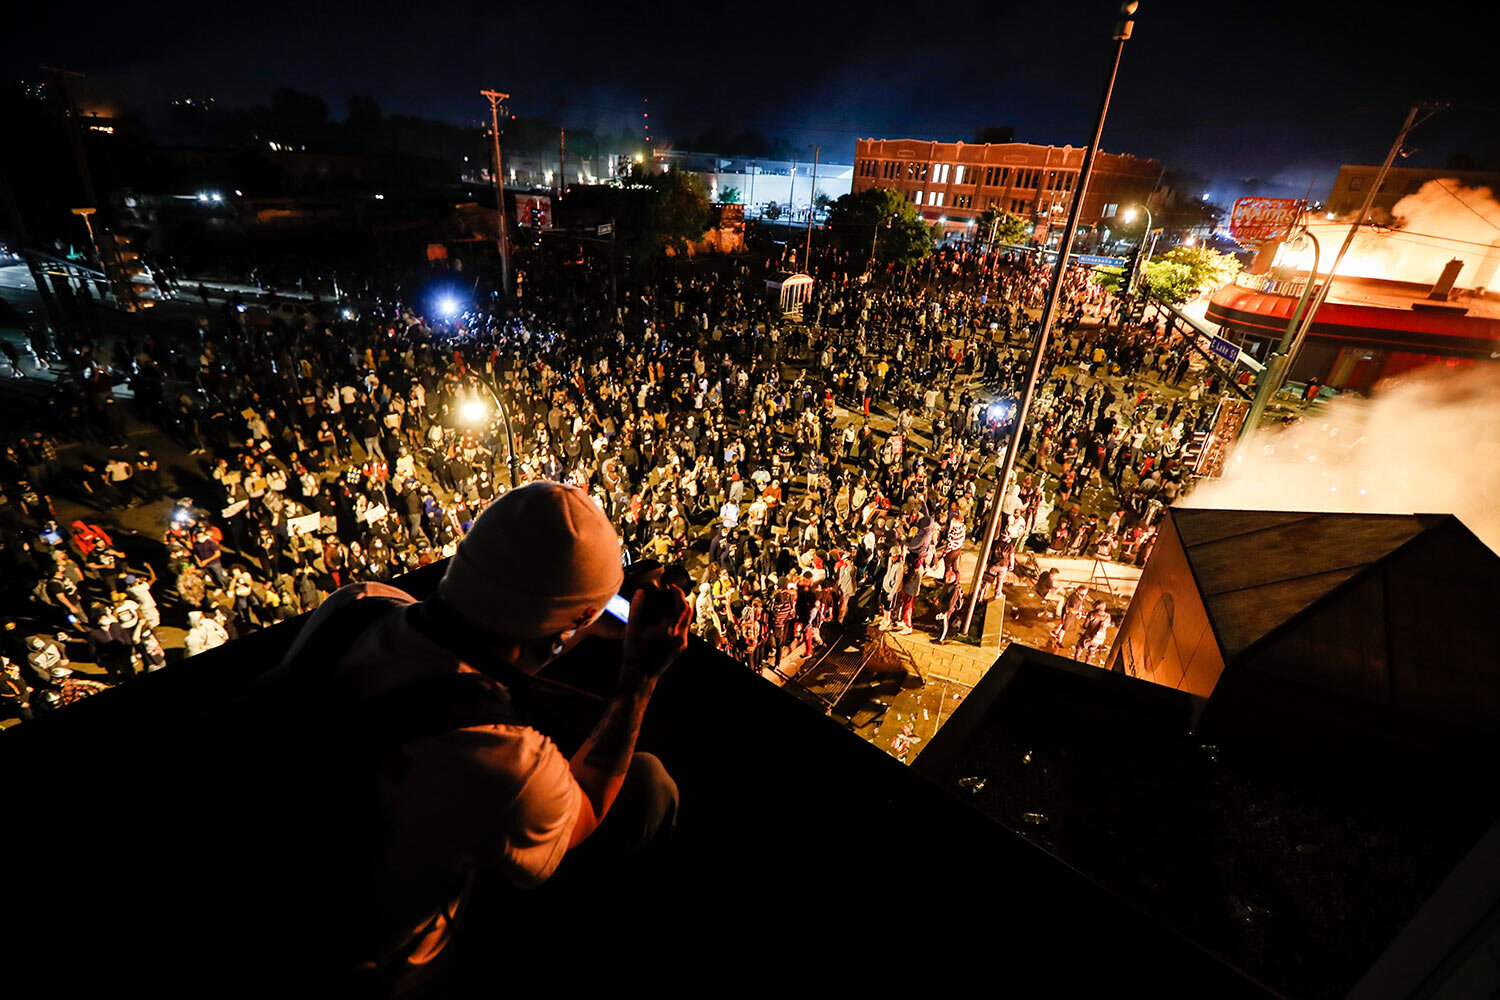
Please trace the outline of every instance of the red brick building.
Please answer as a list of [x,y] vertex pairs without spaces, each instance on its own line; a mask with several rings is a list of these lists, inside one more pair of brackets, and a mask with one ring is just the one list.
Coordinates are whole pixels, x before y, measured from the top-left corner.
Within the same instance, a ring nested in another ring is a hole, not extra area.
[[[964,233],[985,208],[993,206],[1035,222],[1040,240],[1057,234],[1063,226],[1082,163],[1084,149],[1019,143],[987,144],[943,143],[930,141],[858,139],[852,192],[889,187],[901,192],[932,222],[943,222],[949,233]],[[1142,159],[1126,154],[1099,154],[1079,224],[1086,226],[1109,219],[1129,205],[1146,203],[1157,186],[1162,167],[1159,161]]]

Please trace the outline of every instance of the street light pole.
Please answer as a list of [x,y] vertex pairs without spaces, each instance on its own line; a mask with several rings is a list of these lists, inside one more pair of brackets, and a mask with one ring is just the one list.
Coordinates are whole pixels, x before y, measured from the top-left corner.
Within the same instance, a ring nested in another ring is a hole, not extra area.
[[[83,74],[60,67],[43,66],[43,70],[54,74],[61,94],[69,123],[69,133],[88,209],[97,210],[100,204],[94,186],[83,144],[79,110],[73,97],[70,80]],[[99,223],[100,233],[96,234],[86,215],[85,221],[99,258],[100,269],[109,277],[111,263],[114,268],[114,280],[106,282],[115,292],[116,300],[132,312],[136,309],[137,299],[134,285],[125,274],[118,246],[102,216]],[[106,248],[111,253],[107,263],[104,255]],[[103,247],[99,242],[99,235],[104,236]]]
[[812,178],[812,192],[806,230],[806,247],[802,270],[810,274],[811,244],[813,217],[816,206],[816,181],[820,150],[820,146],[814,145],[815,154]]
[[[515,440],[507,408],[501,396],[494,385],[483,379],[479,379],[489,392],[497,405],[505,429],[507,445],[509,470],[512,490],[520,485],[519,479]],[[495,377],[498,384],[499,377],[497,372]]]
[[1310,231],[1305,230],[1286,242],[1289,245],[1303,238],[1310,240],[1313,247],[1314,257],[1304,289],[1297,306],[1275,351],[1267,360],[1266,368],[1250,410],[1240,429],[1239,438],[1244,439],[1251,435],[1258,426],[1273,393],[1280,385],[1289,361],[1288,351],[1315,286],[1320,258],[1320,244]]
[[[791,223],[790,213],[794,212],[794,202],[795,174],[797,166],[797,160],[794,154],[792,162],[791,172],[789,178],[789,191],[786,209],[789,219]],[[783,254],[783,263],[785,263],[786,257],[789,252],[790,246],[788,229],[788,239]]]
[[872,277],[876,267],[876,251],[879,229],[883,226],[886,228],[892,228],[893,221],[896,217],[895,213],[891,213],[882,220],[872,223],[873,232],[872,235],[872,243],[869,267]]
[[1146,214],[1147,222],[1135,260],[1132,266],[1132,272],[1127,287],[1128,292],[1133,293],[1143,277],[1146,265],[1149,264],[1150,252],[1148,245],[1153,227],[1153,217],[1148,205],[1142,204],[1141,208]]
[[497,202],[498,244],[501,260],[503,292],[508,302],[511,290],[510,267],[508,247],[507,222],[505,210],[502,165],[498,126],[498,108],[500,102],[507,99],[511,95],[493,90],[484,90],[480,93],[489,100],[492,114],[492,131],[494,176]]
[[[1140,5],[1133,0],[1121,6],[1121,20],[1117,23],[1113,37],[1117,43],[1111,69],[1103,92],[1092,139],[1084,154],[1077,186],[1051,279],[1049,292],[1040,327],[1034,344],[1026,389],[1016,414],[1015,427],[1008,445],[1004,464],[996,483],[996,495],[989,523],[972,579],[962,634],[967,634],[971,627],[985,568],[1008,493],[1008,484],[1018,457],[1021,437],[1026,426],[1036,386],[1044,361],[1050,333],[1060,302],[1063,282],[1096,157],[1125,44],[1133,32],[1133,16]],[[1003,577],[999,588],[1003,595]]]

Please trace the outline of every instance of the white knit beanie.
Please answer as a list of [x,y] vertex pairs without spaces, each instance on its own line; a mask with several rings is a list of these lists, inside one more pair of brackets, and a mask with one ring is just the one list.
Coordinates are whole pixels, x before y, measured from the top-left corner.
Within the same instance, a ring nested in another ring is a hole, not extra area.
[[546,638],[587,624],[595,618],[623,583],[619,538],[601,509],[582,490],[553,482],[534,482],[506,493],[481,513],[449,562],[438,590],[442,598],[467,620],[490,631],[515,638]]

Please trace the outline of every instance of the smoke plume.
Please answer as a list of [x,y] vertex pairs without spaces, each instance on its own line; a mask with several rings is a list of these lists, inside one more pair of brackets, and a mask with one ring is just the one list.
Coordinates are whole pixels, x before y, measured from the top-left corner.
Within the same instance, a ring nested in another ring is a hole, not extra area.
[[1266,430],[1242,445],[1228,463],[1222,479],[1203,483],[1179,503],[1183,506],[1202,508],[1385,513],[1454,513],[1492,549],[1500,552],[1500,365],[1483,362],[1461,371],[1435,365],[1409,374],[1400,385],[1368,401],[1348,393],[1294,426],[1278,431]]
[[[1500,203],[1489,188],[1464,188],[1457,179],[1429,180],[1416,192],[1401,199],[1392,209],[1393,229],[1365,229],[1356,238],[1339,269],[1340,275],[1424,283],[1434,282],[1450,259],[1461,258],[1465,264],[1457,279],[1458,289],[1481,287],[1494,291],[1500,284]],[[1321,268],[1327,269],[1353,218],[1315,223],[1308,227],[1322,246]],[[1280,262],[1306,270],[1312,266],[1311,248],[1285,252]]]

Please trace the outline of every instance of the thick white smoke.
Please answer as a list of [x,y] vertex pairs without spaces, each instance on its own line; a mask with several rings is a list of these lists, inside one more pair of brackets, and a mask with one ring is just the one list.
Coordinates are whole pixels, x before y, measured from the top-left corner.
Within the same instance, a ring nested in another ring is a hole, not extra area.
[[1388,513],[1454,513],[1493,549],[1500,552],[1500,365],[1483,362],[1463,370],[1436,366],[1408,374],[1402,384],[1368,401],[1348,394],[1330,403],[1318,414],[1282,431],[1263,431],[1231,457],[1221,480],[1202,483],[1178,504],[1200,508]]
[[[1450,259],[1457,258],[1465,262],[1457,280],[1457,288],[1500,289],[1500,205],[1490,188],[1468,188],[1452,178],[1427,181],[1419,190],[1397,201],[1392,210],[1394,229],[1366,229],[1357,236],[1339,270],[1341,276],[1387,279],[1420,283],[1435,283]],[[1307,227],[1321,243],[1323,255],[1319,265],[1326,270],[1347,232],[1351,219],[1316,222]],[[1285,250],[1280,261],[1305,270],[1313,265],[1310,247]]]

